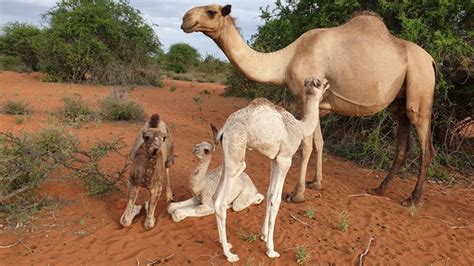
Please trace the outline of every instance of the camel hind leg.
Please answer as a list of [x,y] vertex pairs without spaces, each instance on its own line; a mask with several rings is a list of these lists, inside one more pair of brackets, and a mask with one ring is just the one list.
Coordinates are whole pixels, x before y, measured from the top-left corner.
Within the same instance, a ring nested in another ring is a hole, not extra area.
[[410,197],[401,202],[403,206],[417,205],[421,199],[423,183],[425,179],[434,154],[434,150],[432,142],[431,129],[431,123],[432,109],[434,94],[435,78],[434,63],[428,54],[418,46],[408,47],[409,61],[406,80],[406,93],[407,101],[406,108],[407,116],[411,124],[415,127],[418,137],[420,148],[420,170],[415,188]]
[[228,206],[228,196],[233,188],[234,181],[242,174],[246,167],[245,160],[245,155],[247,139],[246,138],[247,134],[244,125],[237,124],[229,134],[223,134],[222,146],[224,161],[224,170],[215,193],[214,205],[220,242],[222,246],[224,254],[229,262],[235,262],[239,260],[238,256],[230,251],[231,245],[227,242],[226,225],[226,213]]
[[391,168],[389,172],[385,178],[379,186],[375,189],[371,189],[367,191],[369,194],[378,195],[383,195],[390,182],[393,180],[394,176],[398,173],[401,166],[406,160],[408,155],[409,150],[410,128],[410,122],[407,116],[406,111],[406,99],[397,99],[390,105],[389,109],[392,114],[396,119],[397,123],[397,138],[396,157],[395,157]]

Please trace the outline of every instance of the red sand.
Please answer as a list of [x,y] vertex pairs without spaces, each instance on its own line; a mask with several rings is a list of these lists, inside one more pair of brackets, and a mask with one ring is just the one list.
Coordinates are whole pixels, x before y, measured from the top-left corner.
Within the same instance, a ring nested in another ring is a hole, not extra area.
[[[310,257],[307,264],[355,264],[359,255],[366,249],[370,235],[375,238],[364,261],[367,265],[380,264],[425,265],[474,265],[474,236],[472,225],[474,214],[474,190],[456,185],[448,187],[427,182],[424,192],[423,205],[417,208],[413,216],[410,210],[401,206],[398,202],[408,196],[414,186],[415,176],[410,176],[409,180],[396,179],[389,189],[386,198],[363,197],[349,197],[349,195],[365,193],[365,189],[377,186],[386,173],[364,169],[352,163],[333,156],[324,155],[324,189],[321,193],[311,190],[306,191],[306,202],[302,204],[282,203],[277,219],[275,238],[276,250],[281,252],[281,258],[271,260],[265,256],[265,245],[260,239],[250,244],[239,238],[239,232],[246,231],[258,234],[263,220],[265,204],[250,207],[239,213],[228,212],[228,236],[241,260],[239,264],[265,264],[280,265],[295,264],[296,246],[305,245]],[[0,264],[135,264],[174,254],[167,263],[172,265],[193,264],[222,264],[226,262],[219,244],[215,216],[200,218],[190,218],[175,224],[165,210],[167,205],[162,195],[157,208],[157,224],[153,230],[147,231],[143,228],[144,214],[140,215],[129,228],[121,228],[118,222],[125,205],[126,189],[122,183],[119,190],[100,198],[92,198],[83,191],[78,181],[57,177],[44,184],[39,192],[43,195],[57,196],[65,206],[41,210],[23,227],[14,229],[3,224],[0,230],[0,245],[12,244],[21,239],[32,251],[32,255],[23,244],[0,249]],[[156,112],[170,125],[175,142],[176,162],[171,171],[172,187],[177,201],[191,197],[186,188],[187,179],[196,164],[192,160],[191,149],[197,143],[210,138],[209,122],[221,127],[228,114],[246,105],[245,99],[220,97],[223,87],[217,84],[170,81],[165,82],[166,88],[135,88],[130,97],[140,102],[149,114]],[[47,126],[51,119],[48,113],[58,111],[65,95],[80,94],[92,105],[97,105],[97,100],[111,92],[111,87],[47,83],[40,82],[38,74],[0,72],[0,103],[10,99],[21,99],[31,104],[36,112],[22,124],[16,126],[14,117],[0,114],[0,131],[36,131]],[[71,130],[84,142],[90,143],[98,139],[105,139],[121,135],[129,146],[122,152],[127,153],[142,123],[89,122]],[[249,152],[247,157],[248,173],[261,193],[266,194],[269,177],[269,160],[254,152]],[[284,192],[288,193],[293,189],[298,174],[299,156],[295,156],[293,166],[287,177]],[[349,212],[349,230],[342,233],[337,227],[343,209]],[[315,208],[316,214],[314,221],[302,215],[307,208]],[[214,158],[213,167],[220,163],[220,149]],[[309,173],[314,174],[314,161],[312,157]],[[309,227],[293,219],[292,215],[310,225]],[[192,97],[201,97],[202,103],[196,104]],[[106,162],[111,168],[117,162],[111,159]],[[200,94],[206,88],[211,94]],[[169,91],[172,86],[178,88],[173,92]]]

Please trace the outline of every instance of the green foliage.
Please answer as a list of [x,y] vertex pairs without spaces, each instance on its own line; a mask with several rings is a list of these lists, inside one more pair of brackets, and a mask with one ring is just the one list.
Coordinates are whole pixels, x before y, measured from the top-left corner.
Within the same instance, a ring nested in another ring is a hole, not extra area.
[[[276,1],[275,8],[261,9],[261,18],[265,21],[251,40],[251,44],[257,51],[268,52],[283,48],[310,29],[339,26],[349,19],[354,11],[363,10],[371,10],[377,12],[383,19],[391,33],[398,37],[417,43],[432,55],[439,69],[436,90],[432,128],[434,144],[440,158],[435,157],[431,171],[432,175],[446,179],[446,174],[442,166],[460,170],[474,168],[474,142],[459,134],[459,122],[474,113],[474,89],[472,61],[474,56],[472,19],[470,17],[474,10],[474,2],[458,1],[392,1],[380,0],[370,1],[348,0],[337,1],[317,0],[289,1]],[[387,112],[368,118],[355,118],[328,116],[323,118],[325,142],[331,151],[370,166],[387,169],[394,158],[395,128],[394,122]],[[250,82],[234,70],[228,77],[225,96],[266,97],[275,102],[294,102],[294,98],[290,98],[283,88]],[[409,163],[411,169],[418,168],[416,163]],[[411,154],[412,158],[416,158],[417,154]]]
[[41,208],[47,203],[44,198],[36,196],[35,189],[58,169],[66,169],[71,170],[73,175],[84,180],[85,189],[92,195],[100,195],[111,190],[117,181],[122,180],[127,168],[126,163],[114,172],[104,171],[101,166],[103,160],[112,154],[121,156],[125,160],[125,156],[120,155],[119,150],[125,146],[121,139],[115,139],[108,141],[99,141],[88,149],[82,149],[78,139],[63,128],[49,128],[37,133],[32,134],[22,133],[16,136],[8,132],[0,134],[0,217],[6,216],[6,222],[22,222],[28,219],[31,213]]
[[49,27],[44,30],[43,38],[38,41],[38,56],[43,70],[61,80],[77,82],[88,78],[96,82],[118,84],[159,84],[159,79],[156,72],[149,69],[157,69],[152,56],[161,52],[160,43],[153,30],[142,18],[140,12],[132,7],[125,1],[103,0],[99,1],[63,0],[58,3],[44,15],[45,20],[49,23]]
[[342,232],[346,232],[348,230],[349,226],[349,214],[347,210],[344,210],[340,215],[340,219],[338,225],[338,229],[342,231]]
[[304,265],[310,258],[310,256],[306,250],[306,246],[304,245],[299,245],[301,246],[296,247],[295,258],[298,265]]
[[252,243],[254,243],[257,239],[257,235],[255,233],[251,232],[243,231],[243,230],[238,233],[240,239],[241,239],[251,244]]
[[90,120],[93,116],[93,112],[86,102],[82,98],[81,96],[68,96],[63,98],[64,104],[63,108],[61,111],[61,115],[67,120],[74,123],[77,123]]
[[23,70],[38,70],[38,60],[35,49],[35,45],[36,39],[41,35],[41,30],[34,26],[26,23],[10,22],[2,27],[3,34],[0,38],[0,54],[7,56],[2,59],[3,63],[7,70],[15,70],[10,67],[14,64],[16,65],[20,62],[13,62],[16,57],[26,68]]
[[31,72],[32,69],[26,65],[25,64],[21,59],[21,58],[13,56],[8,56],[0,55],[0,70],[2,70],[18,72],[22,73],[23,72]]
[[307,208],[304,213],[304,216],[310,219],[315,219],[316,217],[316,212],[314,208],[312,207],[308,208]]
[[31,109],[27,103],[20,101],[7,100],[3,105],[2,108],[2,112],[6,114],[15,115],[24,115],[32,113]]
[[35,188],[50,176],[51,172],[70,159],[75,150],[76,140],[68,133],[60,129],[53,128],[45,130],[39,133],[29,135],[24,133],[19,136],[15,136],[10,133],[0,133],[0,168],[0,199],[8,200],[13,195]]
[[145,118],[145,113],[143,107],[137,102],[124,99],[124,97],[119,97],[112,95],[101,100],[99,104],[100,108],[99,114],[102,119],[112,121],[143,121]]
[[166,55],[167,69],[176,73],[185,73],[189,71],[191,67],[196,67],[200,62],[200,56],[197,50],[191,46],[185,43],[179,43],[169,46],[171,47]]

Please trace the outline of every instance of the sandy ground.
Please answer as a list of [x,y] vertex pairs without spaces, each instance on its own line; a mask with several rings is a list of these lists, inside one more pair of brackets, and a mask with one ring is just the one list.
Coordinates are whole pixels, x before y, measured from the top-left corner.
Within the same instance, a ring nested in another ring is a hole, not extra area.
[[[370,251],[364,259],[366,265],[382,264],[399,265],[474,265],[474,234],[472,226],[474,215],[474,190],[456,185],[448,187],[427,182],[424,191],[423,205],[415,210],[402,207],[398,202],[409,195],[414,186],[415,176],[395,180],[384,198],[349,195],[365,193],[365,189],[376,187],[386,173],[382,171],[364,169],[350,162],[324,154],[324,191],[306,190],[306,203],[298,204],[282,203],[277,219],[275,235],[276,250],[281,252],[281,258],[271,260],[265,256],[265,245],[260,239],[250,244],[240,238],[242,232],[259,233],[265,210],[265,204],[250,207],[240,213],[228,212],[228,236],[241,260],[238,264],[259,265],[284,265],[295,264],[295,248],[305,244],[309,257],[307,264],[355,264],[359,255],[365,250],[371,236],[375,238],[370,247]],[[126,203],[126,188],[122,182],[118,190],[99,198],[92,198],[82,189],[79,181],[57,176],[44,184],[40,191],[41,195],[58,198],[62,207],[45,209],[34,215],[26,225],[16,229],[5,224],[0,229],[0,245],[9,245],[23,238],[24,245],[19,244],[9,248],[0,248],[0,265],[35,264],[112,264],[131,265],[174,254],[166,263],[172,265],[193,264],[202,265],[227,263],[219,244],[214,215],[201,218],[190,218],[178,223],[173,222],[166,211],[167,204],[162,196],[157,208],[157,223],[154,229],[147,231],[143,228],[144,214],[140,214],[129,228],[121,228],[118,222]],[[165,88],[136,87],[129,96],[143,105],[148,115],[157,112],[170,125],[175,142],[176,162],[171,170],[172,186],[177,201],[191,197],[186,187],[187,180],[195,165],[190,151],[194,145],[211,137],[209,122],[221,126],[230,113],[246,105],[245,99],[220,97],[223,87],[216,84],[170,81],[165,82]],[[0,131],[37,131],[51,124],[51,112],[57,112],[65,95],[81,94],[92,106],[97,106],[97,100],[109,94],[112,87],[46,83],[41,82],[38,74],[24,74],[0,72],[0,103],[10,99],[20,99],[30,103],[35,112],[23,124],[17,125],[14,117],[0,114]],[[128,145],[122,152],[127,153],[142,123],[90,122],[71,129],[84,143],[121,136]],[[247,158],[247,171],[262,194],[266,194],[269,177],[269,160],[254,152],[249,152]],[[292,190],[297,179],[299,159],[297,154],[285,183],[284,194]],[[348,212],[349,228],[345,233],[337,228],[343,210]],[[315,220],[302,215],[308,208],[315,208]],[[221,159],[219,149],[211,166],[216,167]],[[314,175],[314,157],[307,172]],[[107,163],[111,168],[117,164],[117,160],[110,159]],[[194,101],[197,96],[201,99],[199,104]],[[202,90],[208,90],[210,94],[203,94]]]

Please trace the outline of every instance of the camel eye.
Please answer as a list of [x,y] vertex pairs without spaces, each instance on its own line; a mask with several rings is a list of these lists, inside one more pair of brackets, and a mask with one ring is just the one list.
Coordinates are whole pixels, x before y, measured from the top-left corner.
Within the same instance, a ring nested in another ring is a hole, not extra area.
[[210,151],[208,149],[204,149],[204,153],[207,154],[209,154]]
[[214,18],[217,13],[218,12],[213,10],[209,10],[208,9],[207,14],[210,18]]
[[166,139],[166,137],[163,137],[162,139],[163,143]]

